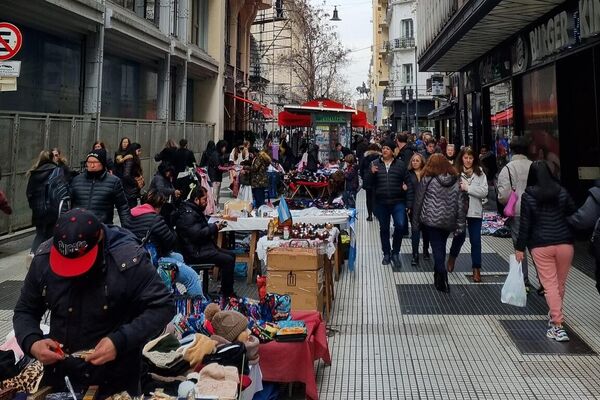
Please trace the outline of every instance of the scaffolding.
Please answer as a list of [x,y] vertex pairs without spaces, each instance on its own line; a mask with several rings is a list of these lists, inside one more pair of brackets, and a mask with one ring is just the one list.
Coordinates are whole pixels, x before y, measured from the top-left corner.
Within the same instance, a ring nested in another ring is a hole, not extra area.
[[[274,132],[277,128],[277,114],[284,109],[282,105],[299,101],[298,97],[294,93],[292,62],[282,60],[282,56],[290,52],[293,48],[293,38],[292,21],[289,17],[289,3],[294,0],[273,0],[273,6],[269,9],[259,11],[253,23],[251,41],[250,91],[256,93],[256,100],[273,108],[275,117],[271,123],[270,130]],[[267,126],[263,126],[262,131],[266,130]]]

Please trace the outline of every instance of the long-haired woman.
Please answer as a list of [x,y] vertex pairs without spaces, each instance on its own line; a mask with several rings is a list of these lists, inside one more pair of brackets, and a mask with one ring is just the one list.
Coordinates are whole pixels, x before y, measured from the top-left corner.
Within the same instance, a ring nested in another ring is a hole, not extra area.
[[425,166],[418,188],[413,209],[413,231],[420,229],[428,231],[431,242],[434,260],[434,283],[437,291],[449,292],[447,273],[445,264],[447,239],[453,231],[455,236],[464,233],[466,215],[465,204],[460,191],[458,174],[443,155],[438,153],[432,153]]
[[[474,282],[481,282],[481,232],[483,216],[483,200],[487,198],[488,192],[488,187],[487,178],[479,163],[479,158],[471,147],[466,147],[459,154],[456,160],[456,168],[460,175],[460,188],[465,200],[468,204],[467,219],[467,227],[471,249],[471,257]],[[454,270],[456,259],[466,238],[466,232],[453,238],[447,265],[448,273]]]
[[132,157],[127,151],[131,143],[130,139],[127,137],[123,137],[120,141],[118,149],[115,153],[114,158],[114,174],[120,178],[122,178],[123,174],[123,169],[125,161],[132,158]]
[[[408,168],[409,170],[409,184],[413,186],[413,190],[416,191],[422,178],[426,162],[422,154],[418,153],[414,153],[410,159]],[[419,262],[419,245],[421,233],[422,231],[423,241],[423,247],[428,253],[429,243],[429,239],[428,232],[424,230],[413,230],[411,238],[412,240],[412,257],[411,266],[418,266]],[[412,209],[412,204],[409,204],[407,208]]]
[[122,180],[123,188],[130,209],[137,206],[143,184],[143,173],[140,160],[141,150],[141,145],[138,143],[132,143],[128,148],[127,154],[132,156],[125,161]]
[[547,332],[547,337],[560,342],[568,341],[569,337],[564,329],[563,304],[566,282],[573,258],[574,252],[574,237],[566,218],[576,212],[576,208],[572,198],[560,184],[544,160],[532,162],[529,172],[526,189],[522,196],[519,232],[515,247],[517,261],[522,262],[525,257],[524,251],[528,247],[535,262],[540,280],[545,290],[545,296],[550,312],[549,326]]
[[57,163],[59,156],[53,151],[43,150],[39,154],[37,159],[27,173],[28,181],[26,192],[29,206],[32,211],[32,224],[35,228],[36,234],[30,251],[34,254],[40,244],[48,239],[52,236],[54,225],[59,215],[47,212],[46,185],[54,170],[59,167]]

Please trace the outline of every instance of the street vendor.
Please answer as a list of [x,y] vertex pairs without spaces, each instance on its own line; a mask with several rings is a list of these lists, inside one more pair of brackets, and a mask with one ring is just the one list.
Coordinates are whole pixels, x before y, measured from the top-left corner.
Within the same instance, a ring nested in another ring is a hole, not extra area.
[[[74,209],[62,215],[57,221],[52,238],[41,245],[36,252],[14,311],[13,323],[17,340],[23,351],[45,365],[42,385],[51,386],[58,391],[65,391],[65,376],[77,390],[84,390],[91,385],[99,385],[102,397],[127,390],[130,395],[140,395],[141,354],[144,344],[159,334],[175,314],[174,300],[152,265],[144,249],[133,234],[119,227],[103,225],[92,213],[82,209]],[[39,325],[47,309],[51,311],[49,335],[44,335]]]

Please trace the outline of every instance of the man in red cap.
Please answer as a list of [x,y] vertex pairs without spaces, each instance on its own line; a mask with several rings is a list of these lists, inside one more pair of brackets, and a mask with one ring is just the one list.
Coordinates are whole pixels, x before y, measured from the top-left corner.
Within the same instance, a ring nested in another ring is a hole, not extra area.
[[[45,364],[44,383],[60,390],[64,389],[65,376],[69,377],[74,386],[85,389],[90,385],[99,385],[101,394],[106,395],[126,391],[133,395],[140,395],[141,352],[143,345],[161,332],[175,314],[174,300],[150,262],[147,255],[133,234],[119,227],[102,225],[92,213],[82,209],[74,209],[62,215],[57,221],[52,238],[39,246],[25,280],[20,297],[15,307],[13,321],[16,336],[23,351]],[[44,335],[40,329],[40,322],[47,309],[51,312],[49,335]]]

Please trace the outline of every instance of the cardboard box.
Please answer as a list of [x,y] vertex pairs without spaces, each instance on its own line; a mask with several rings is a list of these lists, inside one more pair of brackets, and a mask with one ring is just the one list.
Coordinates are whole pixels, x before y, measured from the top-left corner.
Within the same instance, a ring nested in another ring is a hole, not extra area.
[[324,279],[323,270],[322,268],[316,271],[275,271],[269,270],[267,276],[267,291],[271,293],[286,294],[290,296],[292,300],[292,310],[313,310],[322,311],[323,307],[323,285]]
[[315,271],[323,268],[325,255],[323,248],[273,248],[268,250],[267,255],[267,269],[274,271],[296,271],[300,270],[305,271]]

